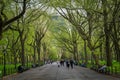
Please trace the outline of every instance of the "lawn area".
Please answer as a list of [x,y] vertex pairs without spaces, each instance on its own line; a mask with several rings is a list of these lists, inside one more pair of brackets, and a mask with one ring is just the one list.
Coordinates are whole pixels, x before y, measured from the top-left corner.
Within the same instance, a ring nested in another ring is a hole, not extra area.
[[[12,74],[17,72],[17,68],[15,70],[15,65],[11,64],[7,64],[6,67],[6,75]],[[2,77],[4,72],[3,73],[4,65],[0,65],[0,77]],[[26,67],[30,68],[31,67],[31,63],[27,64],[26,63]],[[17,64],[17,67],[20,65],[21,64]]]

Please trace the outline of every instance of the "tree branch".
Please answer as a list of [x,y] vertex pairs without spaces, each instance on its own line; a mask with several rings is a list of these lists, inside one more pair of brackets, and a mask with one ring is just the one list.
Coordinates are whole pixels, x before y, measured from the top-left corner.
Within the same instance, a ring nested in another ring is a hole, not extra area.
[[4,30],[8,28],[10,26],[5,27],[7,25],[15,21],[20,18],[25,14],[26,8],[26,0],[24,0],[23,3],[23,8],[22,12],[18,15],[10,19],[3,24],[3,26],[4,28],[5,26]]

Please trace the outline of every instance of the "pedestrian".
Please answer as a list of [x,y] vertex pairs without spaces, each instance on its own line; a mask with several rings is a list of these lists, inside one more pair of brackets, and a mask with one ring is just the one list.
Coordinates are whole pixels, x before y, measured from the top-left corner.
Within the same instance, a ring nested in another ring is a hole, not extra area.
[[61,59],[60,64],[62,67],[62,61]]
[[70,64],[68,60],[66,60],[66,67],[69,69]]
[[61,66],[64,66],[64,60],[61,60],[60,63]]
[[74,62],[71,58],[70,63],[70,65],[73,70],[73,68]]

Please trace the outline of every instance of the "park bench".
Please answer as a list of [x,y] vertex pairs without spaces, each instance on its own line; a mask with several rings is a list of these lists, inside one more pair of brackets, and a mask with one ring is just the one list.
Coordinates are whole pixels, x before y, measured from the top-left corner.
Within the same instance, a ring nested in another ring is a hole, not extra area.
[[98,66],[97,65],[93,65],[90,69],[95,70],[93,71],[98,71]]
[[32,64],[31,67],[34,68],[38,67],[40,65],[38,64]]
[[18,67],[18,73],[21,73],[29,69],[24,66],[20,65]]
[[106,66],[102,66],[94,65],[90,68],[93,70],[97,72],[106,74],[110,74],[110,69]]
[[99,71],[100,73],[109,74],[110,74],[110,69],[108,67],[104,69]]
[[18,69],[18,73],[22,73],[24,70],[23,66],[21,65],[19,65],[17,69]]
[[81,63],[80,65],[81,67],[85,67],[86,68],[87,67],[85,63]]
[[32,64],[31,67],[34,68],[37,66],[34,64]]

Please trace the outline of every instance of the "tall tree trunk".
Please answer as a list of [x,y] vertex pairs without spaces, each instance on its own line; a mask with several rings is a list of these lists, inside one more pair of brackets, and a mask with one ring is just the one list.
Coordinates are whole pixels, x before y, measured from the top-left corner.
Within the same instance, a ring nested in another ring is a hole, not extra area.
[[93,65],[95,61],[96,66],[97,65],[99,65],[99,61],[98,56],[97,54],[94,54],[94,50],[92,50],[91,53],[92,56],[90,57],[92,57],[91,62]]
[[73,44],[74,53],[73,51],[74,55],[74,60],[77,61],[77,54],[76,56],[77,52],[77,48],[76,43],[75,41]]
[[3,22],[1,14],[0,15],[0,39],[2,39],[2,32]]
[[115,51],[116,55],[116,59],[119,63],[120,61],[120,53],[119,44],[116,42],[114,42]]
[[86,48],[87,48],[86,40],[84,40],[84,48],[85,60],[86,65],[88,62],[88,57]]
[[17,60],[16,53],[14,53],[14,62],[15,70],[17,67]]
[[43,43],[43,52],[44,64],[46,60],[47,48],[45,43]]
[[20,33],[20,37],[21,47],[21,63],[24,67],[25,65],[25,60],[24,47],[24,42],[22,38],[22,33]]
[[40,66],[40,52],[41,48],[41,44],[40,42],[37,48],[38,56],[38,63]]
[[33,46],[34,51],[33,60],[34,60],[34,64],[36,64],[36,49],[35,40],[34,42],[34,48]]
[[107,66],[111,66],[112,64],[111,54],[110,51],[110,36],[108,28],[107,21],[106,23],[107,18],[108,17],[104,16],[104,26],[105,30],[104,28],[105,34],[105,40],[106,50],[107,62]]
[[100,60],[103,61],[103,49],[102,44],[99,49],[100,53]]
[[102,0],[103,8],[103,15],[104,19],[103,17],[104,24],[104,28],[105,36],[105,40],[106,52],[107,62],[107,66],[112,66],[112,62],[110,50],[110,34],[109,27],[107,23],[108,19],[107,6],[107,0]]
[[34,52],[33,59],[35,65],[36,62],[36,48],[34,46]]
[[117,30],[116,22],[115,21],[115,17],[113,15],[113,30],[115,31],[112,32],[113,36],[112,34],[114,46],[116,55],[118,55],[116,57],[118,62],[120,62],[120,52],[119,41],[117,33],[118,33]]

